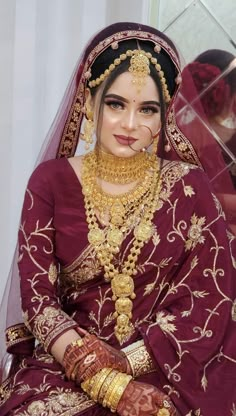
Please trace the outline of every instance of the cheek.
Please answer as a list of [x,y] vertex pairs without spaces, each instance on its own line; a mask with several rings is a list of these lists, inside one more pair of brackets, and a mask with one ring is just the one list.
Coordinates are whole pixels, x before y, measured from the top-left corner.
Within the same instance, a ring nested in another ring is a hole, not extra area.
[[120,118],[118,114],[117,113],[113,113],[105,111],[104,111],[102,123],[102,130],[112,128],[114,126],[119,122]]
[[144,125],[146,125],[151,131],[155,133],[155,132],[159,130],[161,126],[160,116],[158,115],[156,116],[155,116],[149,119],[144,121],[143,124]]

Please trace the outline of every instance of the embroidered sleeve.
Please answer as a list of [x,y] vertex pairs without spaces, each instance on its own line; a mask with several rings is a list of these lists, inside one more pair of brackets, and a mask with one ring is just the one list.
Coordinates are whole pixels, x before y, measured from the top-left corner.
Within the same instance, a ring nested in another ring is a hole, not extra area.
[[46,350],[50,350],[51,346],[59,336],[67,330],[76,326],[76,324],[61,308],[59,300],[57,297],[57,282],[58,262],[54,254],[55,248],[55,230],[53,222],[53,215],[54,211],[53,196],[49,184],[42,168],[39,166],[33,174],[30,180],[25,196],[19,233],[19,267],[21,282],[21,292],[23,313],[25,324],[39,342],[43,344]]

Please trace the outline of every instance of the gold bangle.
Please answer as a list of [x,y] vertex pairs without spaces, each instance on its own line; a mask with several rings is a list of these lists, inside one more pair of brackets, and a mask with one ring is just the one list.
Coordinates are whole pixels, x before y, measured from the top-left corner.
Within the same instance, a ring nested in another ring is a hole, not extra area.
[[132,379],[132,376],[123,373],[119,373],[119,377],[117,377],[117,382],[110,395],[107,400],[107,407],[109,407],[111,411],[111,412],[115,413],[117,409],[119,402],[127,386]]
[[96,402],[98,401],[98,396],[101,388],[104,382],[109,375],[113,370],[112,368],[104,368],[100,371],[94,376],[95,380],[90,391],[90,398]]
[[169,410],[165,408],[160,408],[162,409],[158,409],[160,410],[158,411],[156,416],[170,416],[170,414]]
[[94,375],[92,378],[88,379],[85,381],[81,383],[81,387],[85,392],[86,393],[89,395],[94,383],[95,383],[96,379],[96,378]]
[[106,392],[102,403],[103,407],[107,407],[108,406],[107,403],[110,396],[117,383],[118,378],[119,380],[119,375],[122,373],[117,372],[117,373],[109,386]]
[[104,398],[107,390],[111,383],[114,379],[118,372],[117,370],[112,370],[112,371],[107,377],[102,386],[98,396],[98,401],[101,405],[102,403]]

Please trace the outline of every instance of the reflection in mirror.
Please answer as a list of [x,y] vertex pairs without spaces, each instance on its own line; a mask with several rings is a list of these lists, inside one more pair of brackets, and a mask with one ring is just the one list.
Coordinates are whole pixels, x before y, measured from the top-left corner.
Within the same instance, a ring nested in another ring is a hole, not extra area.
[[211,49],[202,53],[184,68],[182,75],[182,83],[179,96],[177,99],[175,108],[178,125],[180,129],[189,140],[194,148],[202,166],[211,180],[214,192],[216,193],[224,209],[228,221],[234,233],[236,233],[236,60],[235,56],[226,50]]

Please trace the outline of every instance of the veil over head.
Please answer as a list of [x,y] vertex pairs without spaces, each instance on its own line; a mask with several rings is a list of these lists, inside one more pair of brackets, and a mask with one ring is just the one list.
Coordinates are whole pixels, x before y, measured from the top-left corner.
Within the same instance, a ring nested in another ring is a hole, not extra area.
[[[37,164],[50,159],[73,156],[77,149],[82,126],[85,116],[84,111],[85,93],[89,80],[98,78],[116,57],[130,49],[138,49],[139,42],[146,51],[156,58],[163,72],[169,93],[171,98],[166,112],[170,112],[179,88],[180,63],[178,53],[172,41],[165,35],[154,28],[137,23],[122,22],[110,25],[95,35],[88,43],[78,61],[54,121],[46,138],[38,158]],[[21,305],[19,276],[17,264],[17,250],[16,250],[0,310],[1,317],[0,332],[0,355],[2,366],[6,370],[8,358],[17,350],[19,343],[25,347],[21,349],[25,355],[32,347],[34,343],[34,338],[24,325],[22,316]],[[6,343],[8,354],[6,354],[5,339],[4,332],[6,331]],[[106,59],[103,58],[106,50]]]

